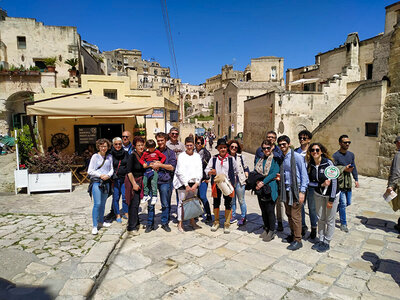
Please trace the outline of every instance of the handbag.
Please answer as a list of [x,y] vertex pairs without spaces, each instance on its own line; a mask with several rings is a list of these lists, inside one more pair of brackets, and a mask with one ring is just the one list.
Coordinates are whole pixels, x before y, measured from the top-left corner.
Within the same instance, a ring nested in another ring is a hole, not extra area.
[[183,216],[183,220],[187,220],[201,216],[204,212],[201,201],[198,197],[192,197],[184,200],[182,203]]

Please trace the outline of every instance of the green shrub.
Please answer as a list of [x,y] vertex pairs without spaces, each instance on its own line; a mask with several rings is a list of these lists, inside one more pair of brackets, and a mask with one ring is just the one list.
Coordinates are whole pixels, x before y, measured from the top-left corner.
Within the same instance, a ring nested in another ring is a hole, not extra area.
[[19,151],[20,163],[23,164],[27,164],[29,160],[30,154],[32,152],[33,148],[33,142],[30,133],[29,126],[25,125],[23,128],[18,130],[17,135],[17,140]]

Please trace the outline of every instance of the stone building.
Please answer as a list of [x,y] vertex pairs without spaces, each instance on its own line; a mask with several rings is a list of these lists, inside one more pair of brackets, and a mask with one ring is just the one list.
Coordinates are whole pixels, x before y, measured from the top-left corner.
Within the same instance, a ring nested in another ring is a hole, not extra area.
[[222,87],[225,87],[231,80],[236,81],[244,81],[244,72],[242,71],[233,70],[233,66],[231,65],[224,65],[221,69],[221,74],[219,74],[210,78],[206,79],[205,87],[206,93],[206,95],[211,95],[215,92],[214,91]]
[[[7,134],[14,126],[19,127],[26,122],[25,112],[23,102],[29,101],[32,94],[38,92],[47,87],[60,87],[62,80],[68,79],[70,66],[64,63],[66,59],[78,58],[78,70],[81,74],[86,71],[92,74],[100,74],[100,69],[96,60],[81,47],[81,38],[76,27],[68,26],[49,26],[30,18],[9,17],[5,11],[0,9],[0,107],[0,133]],[[51,57],[56,57],[56,72],[47,72],[44,60]],[[38,67],[41,73],[28,71],[34,67]]]
[[293,69],[288,69],[286,73],[286,90],[282,92],[273,92],[245,101],[245,129],[244,141],[246,150],[254,152],[268,130],[275,130],[280,134],[287,134],[297,144],[297,133],[303,128],[314,132],[313,140],[322,142],[332,153],[338,149],[338,139],[341,134],[348,134],[352,141],[351,150],[356,154],[358,171],[365,175],[386,177],[391,156],[394,150],[393,143],[394,137],[400,133],[399,118],[400,114],[399,79],[398,73],[400,61],[398,20],[400,20],[400,1],[386,8],[385,32],[369,39],[360,41],[357,33],[350,33],[343,45],[329,51],[317,54],[314,65]]
[[170,67],[163,67],[157,62],[153,60],[146,60],[142,58],[142,51],[135,49],[131,50],[123,49],[116,49],[111,51],[104,51],[103,54],[106,66],[106,74],[109,75],[113,74],[122,75],[128,75],[128,71],[131,76],[136,73],[137,79],[136,88],[141,89],[148,89],[157,90],[164,95],[168,95],[168,98],[175,103],[179,103],[179,91],[180,79],[172,78],[170,74]]
[[263,56],[265,57],[253,58],[251,60],[251,64],[247,66],[244,72],[245,81],[262,82],[267,81],[274,82],[278,82],[282,87],[284,84],[284,68],[283,64],[284,60],[282,57],[268,56]]

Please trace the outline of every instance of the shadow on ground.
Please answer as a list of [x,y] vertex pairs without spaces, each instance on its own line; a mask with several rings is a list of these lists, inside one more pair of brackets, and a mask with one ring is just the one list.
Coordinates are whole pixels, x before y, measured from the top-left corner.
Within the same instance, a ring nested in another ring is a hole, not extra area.
[[395,228],[396,223],[392,221],[388,220],[385,220],[377,218],[369,218],[362,216],[356,216],[356,218],[360,219],[360,223],[364,225],[366,227],[370,229],[377,230],[382,230],[386,232],[391,232],[398,233],[398,232]]
[[361,258],[372,263],[371,269],[374,273],[379,272],[389,274],[398,285],[400,285],[400,263],[394,260],[390,259],[381,259],[377,254],[370,252],[364,252]]
[[31,300],[35,299],[40,300],[50,300],[54,298],[48,292],[46,287],[34,286],[22,285],[18,286],[10,281],[0,278],[0,299],[15,300]]

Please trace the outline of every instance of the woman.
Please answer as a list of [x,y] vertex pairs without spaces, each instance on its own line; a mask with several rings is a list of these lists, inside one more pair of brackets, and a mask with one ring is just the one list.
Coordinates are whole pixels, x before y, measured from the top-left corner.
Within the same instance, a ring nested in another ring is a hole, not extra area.
[[113,158],[113,166],[114,170],[113,179],[113,210],[116,216],[116,220],[118,223],[122,223],[120,210],[119,203],[120,196],[122,196],[122,212],[127,219],[128,215],[128,206],[126,202],[125,195],[125,185],[124,180],[127,173],[127,168],[129,157],[128,152],[123,149],[122,144],[122,140],[120,137],[116,137],[112,140],[113,146],[111,150],[111,154]]
[[329,245],[335,229],[335,220],[340,192],[339,192],[337,179],[328,179],[325,174],[325,170],[326,168],[334,165],[325,147],[319,143],[312,143],[307,150],[306,158],[308,163],[308,173],[310,181],[309,185],[315,189],[314,194],[315,203],[318,221],[318,228],[319,242],[312,246],[312,249],[316,250],[319,252],[326,252],[330,247]]
[[128,206],[128,221],[127,230],[128,232],[137,233],[139,229],[139,212],[140,196],[142,188],[143,176],[145,170],[142,165],[139,161],[143,153],[144,149],[144,139],[140,137],[135,137],[132,143],[135,149],[132,152],[129,157],[127,168],[127,177],[125,180],[125,195]]
[[264,154],[262,158],[256,158],[254,171],[260,176],[256,182],[256,191],[264,225],[264,231],[261,235],[264,241],[268,242],[275,238],[275,204],[278,197],[278,185],[276,180],[279,173],[279,165],[276,159],[272,153],[273,143],[268,140],[264,140],[261,145],[262,150]]
[[100,139],[96,141],[96,147],[99,152],[93,155],[90,161],[88,169],[88,174],[90,177],[89,193],[93,198],[92,218],[93,222],[92,234],[95,235],[98,233],[98,229],[102,227],[109,227],[111,223],[104,222],[104,213],[106,200],[111,193],[110,179],[114,172],[113,167],[113,160],[111,155],[107,153],[111,145],[111,143],[106,139]]
[[202,202],[206,212],[206,222],[211,224],[212,220],[212,219],[210,207],[207,197],[207,191],[208,187],[209,177],[204,171],[211,157],[211,156],[210,152],[206,149],[205,145],[205,141],[203,137],[199,136],[196,136],[195,152],[199,154],[201,158],[202,163],[203,175],[198,191],[198,195]]
[[244,163],[243,157],[241,154],[241,147],[240,143],[236,140],[230,140],[228,143],[229,149],[228,147],[229,153],[236,161],[238,170],[238,174],[236,176],[236,183],[234,196],[232,200],[232,214],[230,222],[231,224],[237,222],[236,217],[236,198],[237,198],[240,206],[241,212],[241,216],[238,222],[238,226],[243,226],[246,222],[246,217],[247,207],[245,201],[245,185],[247,177],[248,177],[249,169]]
[[[183,226],[183,210],[182,203],[186,198],[191,197],[197,194],[197,188],[199,187],[203,174],[202,162],[199,154],[194,152],[194,139],[191,137],[187,137],[185,140],[185,145],[186,151],[181,153],[178,157],[175,173],[173,180],[173,184],[174,188],[178,191],[178,229],[180,232],[184,232]],[[202,227],[197,225],[194,219],[190,219],[190,223],[193,229],[197,229]]]

